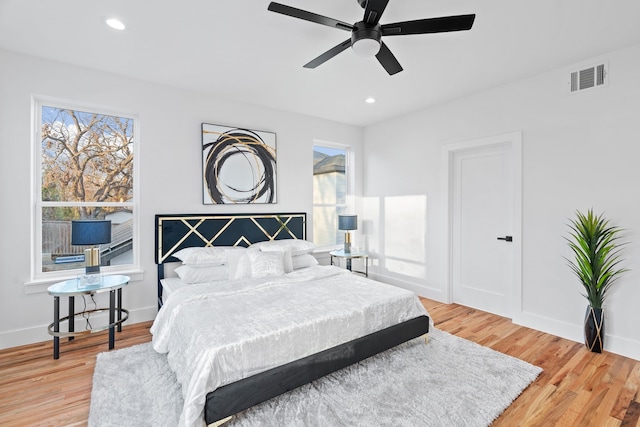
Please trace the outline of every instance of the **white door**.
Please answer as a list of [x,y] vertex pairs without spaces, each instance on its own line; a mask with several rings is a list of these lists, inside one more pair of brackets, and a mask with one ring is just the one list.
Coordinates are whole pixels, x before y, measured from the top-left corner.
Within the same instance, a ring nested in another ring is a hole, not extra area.
[[514,189],[517,185],[513,167],[514,149],[513,142],[507,139],[501,142],[469,147],[452,151],[450,164],[451,170],[450,194],[451,200],[451,280],[453,301],[457,303],[511,318],[515,307],[509,306],[519,293],[520,281],[514,276],[519,270],[519,252],[514,251],[519,243],[515,228],[521,222],[514,219],[516,214],[514,207]]

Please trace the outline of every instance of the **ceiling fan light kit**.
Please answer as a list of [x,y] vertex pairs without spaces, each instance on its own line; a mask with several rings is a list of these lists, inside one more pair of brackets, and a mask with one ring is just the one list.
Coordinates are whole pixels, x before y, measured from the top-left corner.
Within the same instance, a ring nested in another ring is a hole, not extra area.
[[363,20],[352,25],[348,23],[289,6],[274,2],[269,3],[268,10],[296,18],[342,30],[351,32],[351,38],[337,45],[303,66],[307,68],[315,68],[345,50],[350,46],[357,55],[370,57],[374,55],[390,76],[403,70],[398,61],[382,40],[382,36],[410,35],[470,30],[475,19],[475,14],[422,19],[381,25],[379,20],[387,5],[390,0],[357,0],[358,4],[365,9]]
[[363,22],[359,22],[354,25],[351,38],[351,46],[353,50],[357,55],[365,57],[373,57],[379,53],[381,45],[381,38],[380,25],[376,25],[375,27],[367,27]]

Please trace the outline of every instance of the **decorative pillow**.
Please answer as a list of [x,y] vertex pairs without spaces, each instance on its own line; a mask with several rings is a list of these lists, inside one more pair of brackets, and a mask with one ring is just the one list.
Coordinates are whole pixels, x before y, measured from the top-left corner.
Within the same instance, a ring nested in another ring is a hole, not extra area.
[[246,251],[236,251],[230,252],[228,257],[229,267],[229,279],[238,279],[247,278],[251,277],[251,262],[248,255],[251,251],[244,250]]
[[186,265],[210,266],[226,264],[228,260],[229,253],[245,249],[241,247],[227,246],[220,246],[216,247],[193,247],[185,248],[173,254],[173,256],[181,260]]
[[292,256],[297,256],[311,253],[315,247],[314,242],[298,239],[283,239],[281,240],[273,240],[254,243],[249,247],[253,249],[259,249],[264,252],[281,251],[290,251]]
[[289,273],[293,271],[292,257],[290,251],[284,251],[280,253],[282,253],[283,261],[283,265],[285,273]]
[[188,284],[203,283],[213,281],[227,280],[229,276],[229,267],[226,265],[222,265],[202,267],[196,267],[188,265],[182,265],[174,270],[182,281]]
[[283,260],[284,252],[280,251],[269,252],[253,251],[248,251],[247,255],[250,261],[251,273],[251,277],[257,278],[276,276],[285,274],[285,270]]
[[309,254],[291,257],[293,270],[295,270],[319,264],[317,260],[314,256]]

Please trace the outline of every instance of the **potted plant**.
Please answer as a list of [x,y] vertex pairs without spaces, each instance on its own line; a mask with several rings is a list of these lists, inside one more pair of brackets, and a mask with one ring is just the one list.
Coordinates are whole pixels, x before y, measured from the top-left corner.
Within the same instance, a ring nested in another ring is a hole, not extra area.
[[591,351],[601,353],[603,348],[604,340],[604,319],[603,304],[608,293],[612,286],[627,269],[619,268],[620,259],[620,250],[625,243],[620,242],[622,229],[616,226],[611,226],[603,214],[596,215],[591,208],[586,215],[576,210],[576,218],[569,222],[570,236],[566,240],[574,255],[574,260],[567,259],[569,266],[578,278],[585,291],[583,295],[589,302],[585,317],[585,344]]

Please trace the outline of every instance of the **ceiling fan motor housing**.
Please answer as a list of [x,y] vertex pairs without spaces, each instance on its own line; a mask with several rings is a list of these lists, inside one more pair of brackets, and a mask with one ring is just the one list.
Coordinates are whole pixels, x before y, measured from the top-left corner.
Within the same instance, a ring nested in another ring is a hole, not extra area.
[[[359,42],[372,40],[376,42],[376,44],[369,42],[360,44],[369,44],[369,49],[375,49],[377,43],[377,49],[373,54],[373,55],[377,54],[381,44],[381,28],[379,24],[373,25],[374,26],[368,25],[362,21],[356,23],[354,26],[351,37],[351,46],[357,54],[360,50],[355,45]],[[363,56],[372,56],[371,52],[363,53]]]

